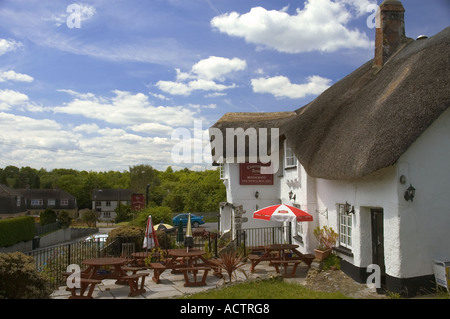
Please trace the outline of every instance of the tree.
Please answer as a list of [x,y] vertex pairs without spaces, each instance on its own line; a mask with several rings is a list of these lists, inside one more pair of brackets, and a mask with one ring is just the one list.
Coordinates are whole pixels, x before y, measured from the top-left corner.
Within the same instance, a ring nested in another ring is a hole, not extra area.
[[40,225],[43,226],[49,224],[55,223],[57,220],[56,212],[49,208],[46,209],[46,210],[40,213]]
[[82,221],[87,224],[88,227],[95,227],[98,218],[97,213],[93,210],[87,210],[82,216]]

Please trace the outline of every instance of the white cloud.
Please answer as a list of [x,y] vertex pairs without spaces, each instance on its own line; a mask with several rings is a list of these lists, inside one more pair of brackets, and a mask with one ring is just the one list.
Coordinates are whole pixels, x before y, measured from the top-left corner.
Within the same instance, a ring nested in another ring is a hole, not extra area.
[[13,106],[19,106],[23,105],[29,101],[29,99],[27,95],[13,90],[6,89],[4,90],[0,90],[0,110],[8,110]]
[[90,134],[95,133],[97,133],[99,130],[99,128],[97,124],[93,123],[89,124],[84,124],[77,126],[74,128],[74,132],[85,132]]
[[33,77],[30,76],[25,74],[17,73],[15,71],[11,70],[7,71],[0,72],[0,82],[12,81],[23,82],[31,82],[34,80]]
[[276,77],[253,79],[252,80],[253,91],[257,93],[268,93],[272,94],[276,97],[281,98],[287,97],[292,99],[305,97],[307,95],[317,95],[321,93],[330,86],[331,80],[318,76],[311,76],[307,78],[308,83],[304,84],[293,84],[286,76],[276,76]]
[[190,125],[197,116],[194,112],[186,108],[179,106],[153,106],[149,101],[148,96],[142,93],[138,93],[134,94],[126,91],[114,90],[114,96],[111,97],[97,96],[91,93],[80,93],[69,90],[60,90],[74,96],[73,100],[61,106],[51,108],[54,112],[67,114],[80,115],[90,119],[102,120],[107,123],[122,125],[136,125],[144,123],[159,123],[171,126],[177,126]]
[[22,47],[22,44],[13,40],[0,39],[0,56],[1,56],[8,52],[17,50],[18,49]]
[[222,91],[237,87],[234,83],[227,85],[218,83],[215,81],[224,82],[231,73],[244,70],[247,66],[246,61],[236,58],[230,59],[222,57],[210,56],[209,58],[201,60],[192,66],[190,72],[182,72],[179,68],[175,69],[176,73],[176,81],[165,81],[161,80],[156,83],[156,85],[160,90],[173,95],[181,95],[188,96],[194,91],[202,90],[205,91]]
[[359,6],[363,6],[367,1],[357,0],[343,0],[339,1],[325,0],[307,0],[304,9],[297,9],[295,15],[290,15],[286,12],[285,8],[279,11],[266,9],[261,7],[252,8],[248,13],[242,14],[233,12],[214,17],[211,21],[211,26],[228,35],[244,38],[249,43],[287,53],[295,53],[317,51],[332,52],[344,48],[368,48],[372,46],[366,34],[359,31],[349,29],[346,25],[352,20],[353,16],[348,6],[358,5],[357,9],[359,13]]

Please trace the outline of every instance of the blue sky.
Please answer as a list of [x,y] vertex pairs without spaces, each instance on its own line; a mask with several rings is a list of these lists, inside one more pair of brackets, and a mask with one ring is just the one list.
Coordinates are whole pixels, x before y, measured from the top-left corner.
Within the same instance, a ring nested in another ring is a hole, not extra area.
[[[205,131],[227,112],[251,112],[292,111],[308,103],[329,87],[373,57],[375,29],[370,27],[374,17],[370,5],[382,3],[374,0],[311,0],[307,1],[263,0],[106,0],[78,2],[59,0],[0,0],[0,165],[30,166],[37,169],[70,168],[90,171],[127,170],[131,165],[148,164],[163,171],[166,167],[201,169],[209,166],[208,158],[200,156],[186,164],[174,161],[172,150],[190,137],[207,152],[207,143],[193,129]],[[407,37],[415,38],[422,34],[432,36],[450,25],[450,4],[449,0],[404,0]]]

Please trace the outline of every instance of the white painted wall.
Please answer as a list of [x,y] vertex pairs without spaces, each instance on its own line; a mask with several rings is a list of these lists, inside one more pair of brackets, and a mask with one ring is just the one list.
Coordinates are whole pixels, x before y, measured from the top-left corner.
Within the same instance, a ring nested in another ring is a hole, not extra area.
[[407,181],[399,190],[399,197],[403,197],[406,188],[411,184],[416,188],[416,196],[413,202],[407,202],[401,199],[400,214],[401,219],[400,228],[400,238],[402,254],[401,277],[408,277],[432,273],[431,263],[433,259],[443,259],[450,262],[450,109],[447,109],[412,145],[401,157],[398,162],[403,168]]

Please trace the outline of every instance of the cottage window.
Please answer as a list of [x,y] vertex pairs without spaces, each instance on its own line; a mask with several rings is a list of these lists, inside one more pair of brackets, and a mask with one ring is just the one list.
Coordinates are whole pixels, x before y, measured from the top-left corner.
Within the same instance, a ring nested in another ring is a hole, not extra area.
[[109,212],[103,212],[103,218],[111,218],[111,212],[107,211]]
[[62,207],[63,206],[68,206],[69,204],[69,200],[67,199],[61,199],[60,203]]
[[49,206],[55,206],[56,202],[56,200],[54,199],[48,199],[47,204]]
[[95,206],[98,207],[96,206],[101,206],[101,201],[95,201]]
[[106,201],[106,206],[111,206],[111,201]]
[[346,248],[351,249],[352,247],[352,216],[354,215],[346,213],[345,210],[344,204],[339,204],[339,210],[338,208],[339,214],[339,245]]
[[31,205],[34,206],[42,206],[43,204],[43,200],[41,199],[31,199]]
[[21,198],[19,195],[16,200],[16,203],[19,208],[21,205]]
[[285,168],[296,167],[297,163],[297,159],[294,153],[292,148],[287,144],[287,141],[285,141]]

